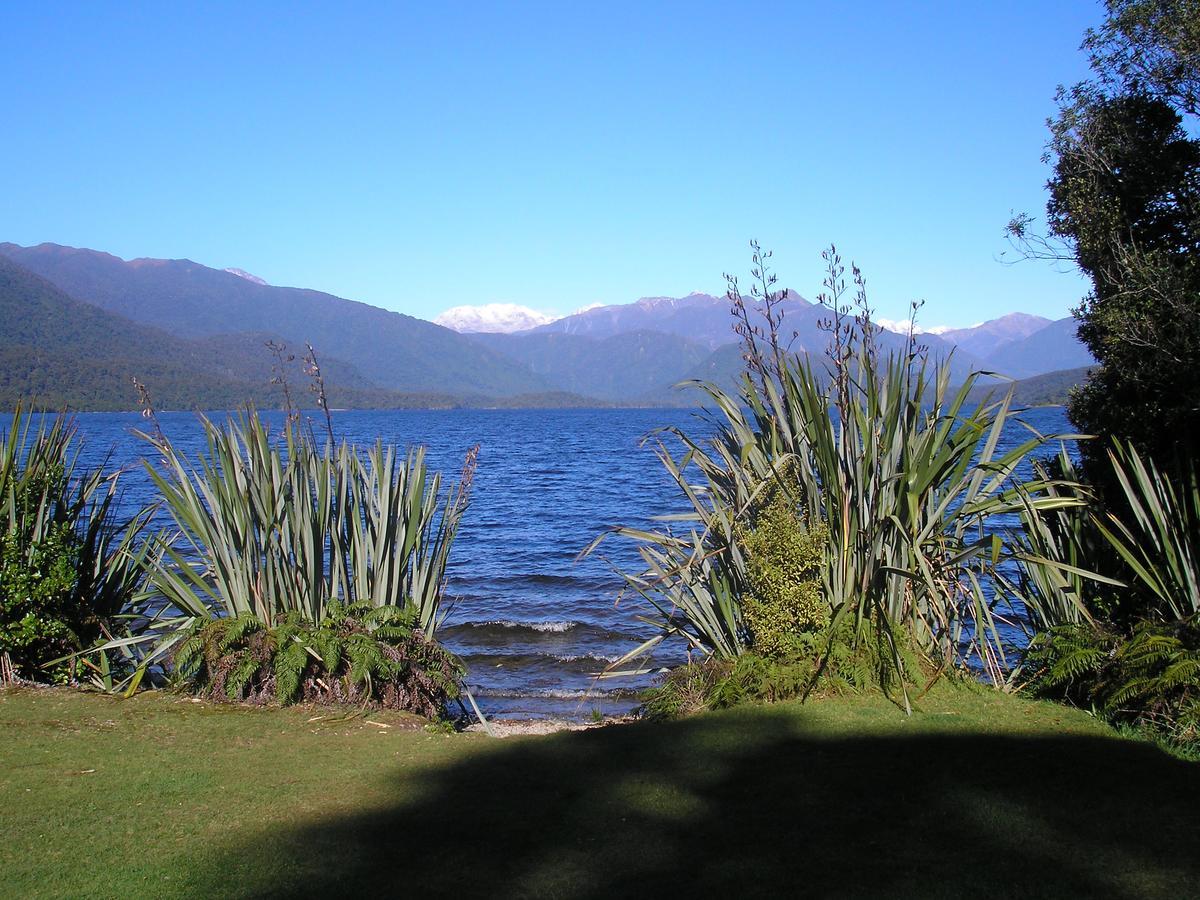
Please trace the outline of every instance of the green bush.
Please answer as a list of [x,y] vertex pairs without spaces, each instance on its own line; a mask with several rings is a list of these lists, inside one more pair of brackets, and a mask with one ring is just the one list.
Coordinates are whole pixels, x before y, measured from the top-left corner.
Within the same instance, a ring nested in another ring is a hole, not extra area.
[[658,684],[642,693],[643,711],[648,717],[668,719],[676,718],[711,708],[713,695],[721,681],[728,676],[733,664],[732,660],[710,655],[700,660],[670,669],[660,677]]
[[809,528],[799,504],[780,487],[775,487],[755,515],[753,524],[740,532],[741,544],[745,554],[750,594],[743,602],[743,617],[753,651],[763,656],[777,658],[792,656],[802,649],[801,636],[820,630],[829,622],[830,608],[822,593],[821,574],[828,542],[828,533],[824,526]]
[[17,673],[30,678],[43,674],[55,681],[65,681],[73,669],[63,662],[42,672],[49,663],[82,649],[80,633],[85,611],[78,602],[75,587],[78,558],[77,539],[69,526],[61,525],[50,530],[41,541],[30,543],[23,534],[10,533],[0,536],[0,654],[7,654]]
[[[910,639],[893,651],[888,632],[866,623],[858,627],[845,618],[816,631],[799,632],[788,636],[788,654],[771,656],[749,650],[730,661],[713,656],[665,672],[657,685],[643,693],[643,711],[653,718],[674,718],[703,710],[731,707],[745,702],[775,702],[816,694],[831,695],[879,690],[889,695],[900,686],[900,676],[908,687],[924,688],[939,674],[926,663],[915,640]],[[901,662],[898,670],[895,661],[897,653]]]
[[0,443],[0,658],[11,664],[16,675],[25,679],[63,681],[87,676],[96,683],[111,687],[111,674],[125,658],[124,651],[95,652],[98,641],[122,632],[120,614],[144,581],[140,563],[146,547],[141,538],[147,510],[119,522],[113,510],[118,477],[77,469],[78,447],[70,420],[62,416],[35,415],[18,408]]
[[6,655],[21,678],[49,677],[58,682],[68,678],[69,668],[61,664],[48,672],[42,672],[45,665],[81,649],[78,631],[83,616],[74,590],[78,563],[78,539],[69,522],[62,521],[54,501],[65,496],[68,490],[65,465],[51,454],[39,454],[35,444],[34,453],[8,467],[4,504],[8,511],[6,532],[0,536],[0,654]]
[[457,697],[464,668],[455,657],[422,633],[414,605],[373,607],[366,603],[346,607],[334,600],[320,624],[307,623],[295,612],[287,614],[272,628],[250,613],[211,620],[195,628],[176,653],[173,668],[183,684],[212,699],[286,704],[295,702],[354,703],[407,711],[432,718],[443,714],[447,702]]

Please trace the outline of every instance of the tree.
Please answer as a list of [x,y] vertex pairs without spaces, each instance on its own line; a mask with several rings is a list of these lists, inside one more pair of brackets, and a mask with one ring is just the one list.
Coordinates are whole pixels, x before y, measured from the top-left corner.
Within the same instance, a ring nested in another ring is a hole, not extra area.
[[1173,108],[1192,116],[1200,115],[1200,0],[1107,0],[1108,17],[1099,30],[1089,29],[1083,45],[1099,81],[1119,93],[1127,87],[1136,85],[1139,89],[1164,101]]
[[[1046,158],[1055,163],[1047,209],[1050,236],[1062,242],[1067,255],[1092,281],[1092,290],[1076,311],[1080,335],[1101,365],[1072,399],[1068,410],[1075,425],[1087,433],[1127,438],[1164,466],[1191,452],[1191,437],[1200,427],[1200,144],[1185,127],[1194,123],[1200,86],[1200,0],[1107,0],[1108,17],[1101,29],[1089,31],[1084,44],[1090,55],[1095,78],[1061,94]],[[1097,477],[1106,442],[1085,449],[1085,464]],[[1009,229],[1021,241],[1027,220],[1019,219]]]
[[[1077,427],[1092,434],[1130,438],[1154,458],[1166,463],[1179,454],[1192,429],[1200,428],[1200,147],[1182,131],[1180,116],[1161,99],[1141,92],[1108,97],[1077,91],[1076,102],[1059,116],[1052,145],[1057,157],[1047,210],[1051,232],[1072,245],[1076,262],[1094,286],[1077,311],[1080,336],[1101,365],[1071,400],[1070,415]],[[1088,457],[1104,456],[1105,447],[1093,446]]]

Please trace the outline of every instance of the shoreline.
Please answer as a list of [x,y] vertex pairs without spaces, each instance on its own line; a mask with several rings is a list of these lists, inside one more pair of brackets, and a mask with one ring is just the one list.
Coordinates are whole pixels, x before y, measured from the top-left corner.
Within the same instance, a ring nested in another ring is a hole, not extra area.
[[[622,716],[606,717],[598,721],[583,722],[552,718],[542,719],[488,719],[488,725],[491,729],[491,736],[500,739],[512,737],[549,735],[565,731],[585,731],[627,725],[642,720],[639,716],[628,714]],[[489,734],[483,724],[477,721],[462,729],[462,733]]]

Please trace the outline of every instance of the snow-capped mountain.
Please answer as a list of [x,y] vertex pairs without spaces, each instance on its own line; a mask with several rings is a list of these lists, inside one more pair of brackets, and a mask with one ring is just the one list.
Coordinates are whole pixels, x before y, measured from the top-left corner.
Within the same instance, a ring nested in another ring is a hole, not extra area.
[[494,303],[475,306],[463,305],[448,309],[434,319],[435,323],[460,333],[509,333],[526,330],[551,323],[560,317],[524,306],[510,303]]
[[937,336],[942,335],[954,330],[951,326],[941,326],[925,327],[918,324],[914,327],[911,320],[894,320],[881,317],[877,317],[874,322],[887,331],[903,335],[907,334],[912,326],[914,334],[928,334]]
[[239,268],[231,267],[223,270],[226,272],[256,284],[266,286],[267,282],[263,279]]
[[736,340],[732,327],[728,299],[703,293],[695,292],[682,298],[660,297],[644,297],[632,303],[590,306],[537,328],[538,333],[562,333],[600,339],[635,331],[654,331],[677,335],[706,344],[711,348]]

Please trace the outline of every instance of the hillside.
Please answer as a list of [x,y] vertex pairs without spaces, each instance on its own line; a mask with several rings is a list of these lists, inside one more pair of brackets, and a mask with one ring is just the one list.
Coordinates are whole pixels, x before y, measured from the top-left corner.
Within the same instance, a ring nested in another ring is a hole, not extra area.
[[[529,367],[534,372],[566,389],[615,401],[677,405],[692,403],[687,393],[671,390],[678,382],[700,378],[731,388],[741,370],[741,351],[727,299],[693,293],[683,298],[645,298],[631,304],[593,308],[527,331],[510,334],[473,334],[469,337]],[[784,331],[792,351],[818,355],[824,353],[830,338],[822,323],[829,311],[792,293],[784,304]],[[934,359],[948,358],[954,346],[934,335],[922,335],[920,339]],[[959,380],[981,363],[969,354],[956,350],[950,365]],[[887,351],[903,348],[904,337],[885,330],[878,335],[878,344]],[[765,326],[760,314],[753,321]]]
[[223,360],[210,348],[182,341],[158,329],[143,326],[71,298],[52,285],[0,255],[0,406],[11,409],[20,398],[31,399],[50,407],[125,409],[136,407],[137,397],[131,382],[135,376],[150,385],[159,404],[175,407],[207,406],[234,395],[244,395],[248,402],[264,403],[272,394],[266,378],[255,384],[238,377],[233,360]]
[[1071,316],[1053,322],[1024,338],[1004,344],[985,359],[985,363],[996,370],[1017,378],[1024,378],[1046,373],[1091,366],[1096,362],[1086,347],[1077,337],[1077,321]]
[[[190,341],[73,299],[52,284],[0,255],[0,408],[11,409],[22,399],[48,408],[86,410],[125,410],[137,408],[138,397],[131,381],[135,376],[149,387],[155,403],[160,409],[229,408],[247,403],[276,408],[283,404],[282,388],[271,383],[274,360],[263,344],[271,334],[218,335]],[[447,395],[402,393],[375,388],[351,365],[332,357],[321,357],[331,405],[348,407],[443,407],[463,405],[464,400]],[[290,362],[286,374],[298,406],[314,405],[299,359]],[[494,401],[483,396],[473,401],[481,406]]]
[[603,338],[595,338],[567,333],[473,334],[475,340],[528,366],[532,372],[558,385],[564,390],[613,401],[637,401],[645,399],[654,389],[664,387],[686,376],[710,353],[704,346],[676,335],[652,331],[636,331]]
[[[1041,374],[1012,382],[1015,402],[1021,405],[1065,405],[1072,389],[1084,383],[1092,366],[1081,367]],[[989,395],[997,397],[1010,386],[1008,382],[980,384],[972,392],[970,397],[973,402],[977,402]]]
[[352,361],[362,376],[380,388],[457,395],[478,394],[501,396],[549,391],[556,388],[520,365],[446,328],[408,316],[312,290],[271,286],[187,260],[141,259],[126,261],[105,253],[50,244],[27,247],[0,243],[0,253],[56,285],[69,296],[146,325],[151,325],[181,337],[198,338],[234,332],[277,334],[296,348],[311,340],[323,356]]
[[961,350],[981,359],[994,354],[1012,342],[1022,340],[1051,324],[1051,319],[1017,312],[1008,314],[968,328],[939,331],[938,336],[943,340],[953,344]]

